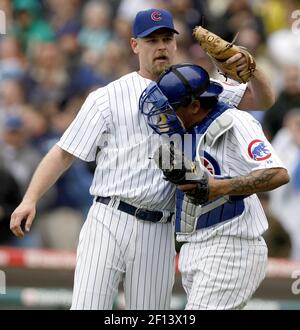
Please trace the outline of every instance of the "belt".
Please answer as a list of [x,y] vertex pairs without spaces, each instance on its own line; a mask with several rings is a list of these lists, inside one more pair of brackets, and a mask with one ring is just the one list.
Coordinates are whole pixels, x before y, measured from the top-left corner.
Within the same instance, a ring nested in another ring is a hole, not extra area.
[[[117,209],[121,211],[129,214],[136,217],[137,219],[147,221],[164,223],[171,222],[174,214],[173,212],[152,211],[142,208],[138,208],[127,203],[122,201],[120,201],[118,206]],[[108,205],[111,199],[111,197],[104,197],[98,196],[95,201],[103,204]]]

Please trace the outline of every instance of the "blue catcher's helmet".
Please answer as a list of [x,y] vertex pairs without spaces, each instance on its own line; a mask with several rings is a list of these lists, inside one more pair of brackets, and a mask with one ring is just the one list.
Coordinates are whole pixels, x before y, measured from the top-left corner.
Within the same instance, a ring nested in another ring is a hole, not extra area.
[[153,82],[145,89],[140,98],[139,105],[141,112],[146,115],[148,124],[153,130],[159,134],[172,134],[176,133],[183,134],[185,131],[182,121],[176,116],[176,109],[180,106],[188,106],[195,98],[210,97],[217,97],[223,90],[222,85],[216,82],[211,81],[207,72],[200,66],[192,64],[181,64],[172,66],[162,73],[157,82]]

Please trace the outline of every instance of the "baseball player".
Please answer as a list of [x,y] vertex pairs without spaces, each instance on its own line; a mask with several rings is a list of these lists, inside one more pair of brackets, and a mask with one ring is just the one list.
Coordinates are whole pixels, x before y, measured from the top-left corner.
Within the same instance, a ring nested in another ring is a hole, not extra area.
[[[80,234],[79,238],[72,305],[71,309],[111,309],[118,292],[119,283],[123,281],[126,309],[170,309],[171,292],[174,281],[175,257],[173,215],[175,186],[163,180],[161,171],[152,167],[152,161],[147,157],[153,153],[155,136],[138,109],[139,98],[142,91],[168,67],[174,62],[176,49],[175,30],[172,16],[168,11],[160,9],[151,9],[138,13],[133,24],[133,36],[131,44],[134,53],[139,56],[140,71],[130,73],[111,83],[91,93],[87,98],[77,116],[58,142],[45,157],[37,169],[22,202],[11,216],[11,230],[19,237],[25,236],[20,224],[25,220],[25,231],[29,231],[35,215],[36,204],[40,198],[77,157],[85,161],[98,160],[90,192],[94,196],[94,200]],[[252,89],[246,85],[228,86],[222,95],[236,105],[246,106],[252,102]],[[269,96],[269,85],[259,71],[252,83]]]
[[179,269],[182,275],[182,282],[187,295],[186,309],[239,309],[244,307],[265,276],[267,261],[267,247],[262,236],[268,225],[263,209],[255,193],[274,189],[288,182],[289,178],[286,170],[263,133],[260,125],[250,114],[235,109],[217,100],[222,91],[222,86],[216,82],[210,81],[207,72],[199,66],[190,64],[172,66],[161,76],[157,83],[152,82],[141,96],[141,110],[146,116],[148,124],[158,133],[172,135],[176,133],[183,136],[187,132],[191,137],[192,156],[197,164],[189,167],[195,178],[183,179],[174,165],[175,172],[160,165],[167,179],[177,184],[176,203],[176,224],[177,240],[184,243],[181,249],[179,259]]

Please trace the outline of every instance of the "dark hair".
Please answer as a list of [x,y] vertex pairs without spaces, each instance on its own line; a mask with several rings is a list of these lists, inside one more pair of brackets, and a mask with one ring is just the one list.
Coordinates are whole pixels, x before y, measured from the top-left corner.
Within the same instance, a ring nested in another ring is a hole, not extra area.
[[211,97],[204,97],[196,98],[200,101],[201,107],[202,108],[206,110],[208,110],[212,108],[216,105],[218,101],[218,97],[217,96],[213,96]]

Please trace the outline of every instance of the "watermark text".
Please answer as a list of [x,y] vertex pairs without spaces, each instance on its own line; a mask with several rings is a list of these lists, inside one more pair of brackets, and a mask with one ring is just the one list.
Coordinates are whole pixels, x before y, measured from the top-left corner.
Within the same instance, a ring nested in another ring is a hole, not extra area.
[[295,280],[292,284],[291,289],[291,290],[293,294],[298,295],[300,292],[300,269],[296,270],[295,269],[292,273],[292,278],[297,280]]
[[4,11],[2,10],[0,10],[0,34],[6,34],[6,16]]
[[6,279],[5,272],[0,270],[0,294],[6,294]]
[[292,32],[295,34],[299,34],[300,36],[300,10],[294,10],[291,15],[291,17],[294,21],[295,20],[292,25]]

